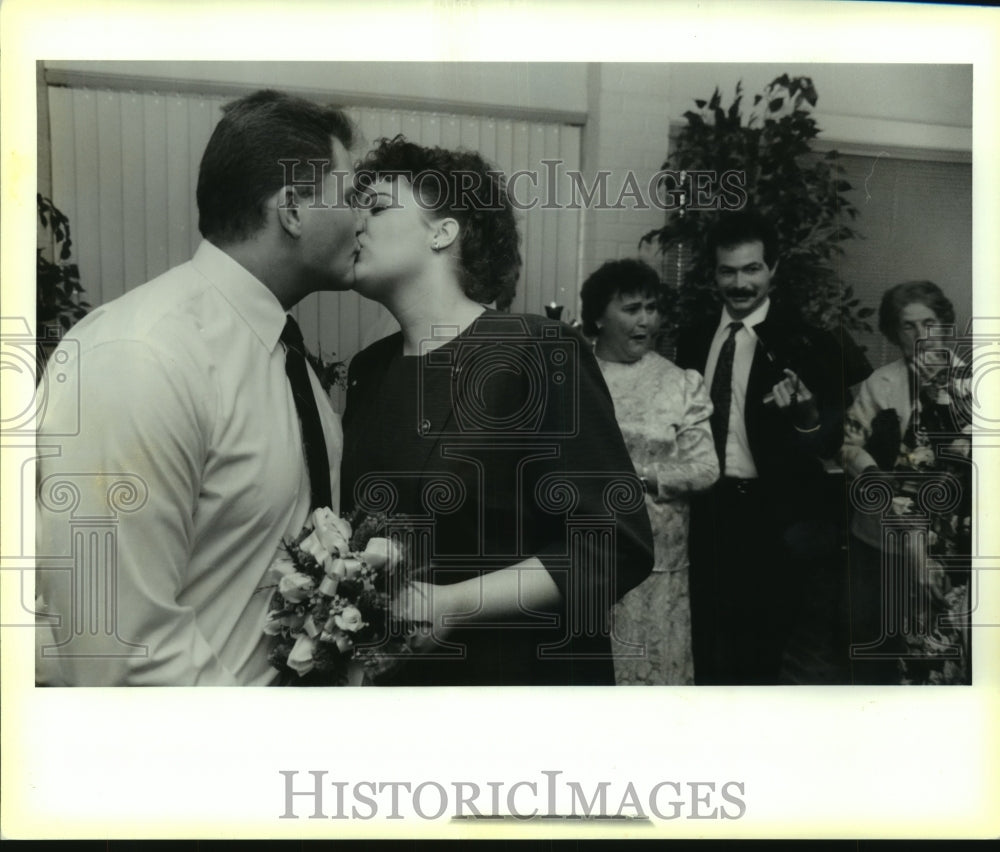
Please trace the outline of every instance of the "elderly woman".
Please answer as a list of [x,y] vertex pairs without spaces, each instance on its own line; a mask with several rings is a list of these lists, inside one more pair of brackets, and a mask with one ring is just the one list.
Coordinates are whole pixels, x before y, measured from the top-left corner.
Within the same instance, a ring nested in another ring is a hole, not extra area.
[[616,599],[646,578],[653,564],[650,528],[608,393],[590,348],[569,327],[537,317],[500,313],[486,305],[510,305],[520,268],[517,226],[500,174],[475,153],[422,147],[401,137],[380,141],[364,161],[354,289],[388,308],[402,329],[362,350],[350,363],[344,427],[341,507],[388,512],[413,526],[414,558],[423,572],[396,601],[400,619],[426,625],[414,639],[410,662],[382,682],[403,685],[611,685],[614,681],[607,613]]
[[[926,340],[937,326],[955,324],[953,306],[937,285],[924,280],[897,284],[884,294],[879,311],[879,329],[887,339],[900,348],[902,357],[878,369],[864,382],[847,414],[841,460],[849,478],[864,475],[875,487],[859,482],[853,492],[854,514],[851,527],[851,574],[852,668],[856,683],[968,683],[968,635],[960,626],[967,607],[971,517],[970,371],[941,340]],[[933,486],[932,495],[922,486]]]
[[689,684],[693,682],[687,557],[688,497],[692,492],[710,487],[720,473],[709,424],[712,405],[701,376],[694,370],[682,370],[650,349],[660,325],[660,282],[654,270],[636,259],[606,262],[584,282],[581,294],[583,331],[595,340],[595,353],[615,404],[615,412],[632,461],[646,488],[645,502],[654,537],[654,566],[652,575],[615,606],[615,677],[618,684]]

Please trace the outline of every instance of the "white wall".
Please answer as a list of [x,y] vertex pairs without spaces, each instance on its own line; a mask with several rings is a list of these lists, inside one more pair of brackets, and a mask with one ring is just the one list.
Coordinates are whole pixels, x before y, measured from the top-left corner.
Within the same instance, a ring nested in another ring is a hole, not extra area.
[[663,81],[673,121],[682,121],[683,112],[695,108],[694,99],[708,99],[717,85],[726,104],[731,103],[737,82],[742,82],[745,104],[780,74],[811,77],[819,97],[814,114],[821,132],[820,142],[836,144],[842,150],[865,154],[873,148],[890,149],[887,153],[909,155],[931,152],[935,158],[966,161],[972,156],[972,65],[959,65],[786,63],[679,63],[670,65],[670,73]]
[[667,94],[676,119],[693,106],[691,99],[709,97],[717,84],[728,103],[738,81],[742,80],[744,91],[752,95],[781,74],[811,77],[819,95],[816,111],[823,114],[961,127],[972,127],[972,65],[854,64],[807,63],[783,62],[779,63],[676,63],[671,65]]
[[133,61],[48,61],[45,66],[53,71],[132,76],[142,78],[221,82],[229,84],[308,90],[392,98],[402,101],[418,99],[476,106],[496,106],[583,114],[586,110],[586,63],[523,63],[367,62],[199,62]]
[[[971,150],[972,100],[972,65],[804,63],[664,63],[598,63],[609,68],[647,79],[643,92],[654,109],[666,109],[671,120],[679,120],[695,98],[709,96],[716,85],[728,100],[739,79],[750,96],[782,73],[811,76],[819,94],[817,113],[826,136],[837,141],[866,142],[894,127],[895,144],[935,147],[944,142]],[[51,71],[133,76],[143,78],[220,82],[233,85],[286,87],[403,100],[420,99],[461,104],[584,114],[588,113],[588,63],[304,62],[228,62],[86,61],[58,60],[44,63]]]

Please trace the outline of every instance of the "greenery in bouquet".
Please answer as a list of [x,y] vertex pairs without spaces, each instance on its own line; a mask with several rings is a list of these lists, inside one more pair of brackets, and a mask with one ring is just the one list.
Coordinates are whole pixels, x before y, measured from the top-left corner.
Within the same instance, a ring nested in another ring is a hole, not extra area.
[[332,685],[358,685],[364,681],[372,681],[395,666],[410,651],[405,640],[407,626],[392,617],[390,605],[395,588],[406,580],[408,559],[397,537],[389,535],[386,514],[358,514],[348,521],[327,508],[316,510],[295,540],[285,542],[271,569],[279,577],[272,599],[264,632],[274,637],[268,661],[286,676],[287,683],[310,674],[310,682]]

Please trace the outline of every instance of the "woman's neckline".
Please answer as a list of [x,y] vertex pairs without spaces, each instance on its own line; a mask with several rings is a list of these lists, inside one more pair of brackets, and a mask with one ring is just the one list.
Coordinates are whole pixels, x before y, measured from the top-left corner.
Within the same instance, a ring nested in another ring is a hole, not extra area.
[[456,334],[445,339],[438,345],[421,353],[408,354],[404,351],[405,343],[405,337],[402,331],[398,332],[399,342],[396,352],[397,357],[406,363],[425,358],[432,353],[449,346],[469,334],[476,324],[486,317],[502,313],[493,309],[485,307],[476,317]]
[[599,363],[603,365],[613,365],[620,366],[624,368],[633,367],[639,365],[649,355],[651,350],[649,350],[637,359],[633,361],[626,362],[622,361],[617,361],[603,358],[596,353],[596,347],[594,353],[594,354]]

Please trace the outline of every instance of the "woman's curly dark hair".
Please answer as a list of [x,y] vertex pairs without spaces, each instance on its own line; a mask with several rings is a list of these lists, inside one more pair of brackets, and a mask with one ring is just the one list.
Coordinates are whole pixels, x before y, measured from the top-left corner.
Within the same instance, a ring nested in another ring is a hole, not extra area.
[[514,297],[522,263],[519,247],[520,239],[503,172],[493,168],[476,152],[419,146],[400,134],[391,139],[382,138],[357,166],[359,186],[369,185],[382,177],[406,176],[426,210],[452,217],[459,222],[459,271],[462,288],[468,297],[482,304],[494,302],[501,311],[509,307]]
[[599,332],[597,321],[603,316],[608,305],[617,294],[628,295],[638,295],[644,298],[655,298],[659,303],[664,301],[665,293],[657,273],[646,263],[637,259],[608,260],[584,281],[580,293],[582,330],[587,337],[596,337]]

